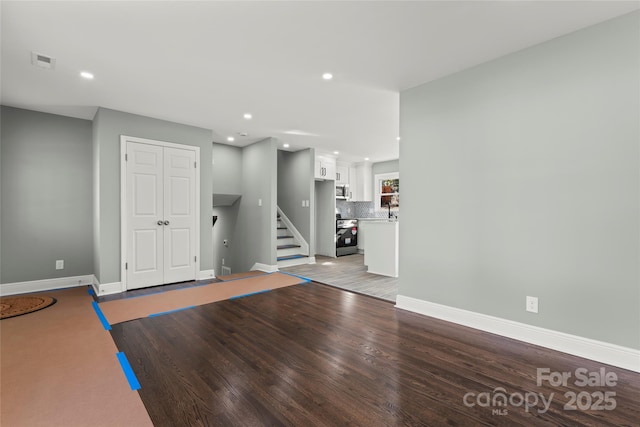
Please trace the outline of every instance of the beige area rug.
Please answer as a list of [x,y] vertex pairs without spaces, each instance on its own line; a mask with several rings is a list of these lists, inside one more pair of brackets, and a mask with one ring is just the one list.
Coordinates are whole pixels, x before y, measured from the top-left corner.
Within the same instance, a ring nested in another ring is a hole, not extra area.
[[116,356],[118,351],[109,332],[104,329],[92,306],[93,298],[88,294],[86,286],[65,290],[40,293],[57,299],[57,303],[49,308],[28,315],[2,320],[0,339],[0,384],[1,396],[0,423],[1,427],[31,426],[153,426],[137,391],[131,389]]
[[51,306],[56,303],[56,299],[48,296],[40,295],[20,295],[18,296],[13,296],[0,298],[0,319],[5,319],[35,312]]
[[152,316],[174,311],[224,300],[244,295],[294,285],[309,281],[299,277],[281,273],[271,273],[251,277],[223,282],[219,282],[193,287],[162,292],[143,296],[105,302],[98,304],[101,310],[109,324],[115,324],[144,317]]
[[269,274],[269,273],[261,271],[257,271],[253,270],[251,271],[231,274],[229,275],[217,276],[216,278],[220,280],[225,281],[240,279],[244,278],[253,277]]

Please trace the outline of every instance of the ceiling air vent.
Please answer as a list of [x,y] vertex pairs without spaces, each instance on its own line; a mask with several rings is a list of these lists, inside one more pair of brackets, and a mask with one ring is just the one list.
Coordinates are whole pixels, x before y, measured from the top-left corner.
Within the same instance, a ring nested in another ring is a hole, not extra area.
[[49,56],[34,52],[31,52],[31,59],[32,65],[48,69],[54,69],[55,67],[56,59]]

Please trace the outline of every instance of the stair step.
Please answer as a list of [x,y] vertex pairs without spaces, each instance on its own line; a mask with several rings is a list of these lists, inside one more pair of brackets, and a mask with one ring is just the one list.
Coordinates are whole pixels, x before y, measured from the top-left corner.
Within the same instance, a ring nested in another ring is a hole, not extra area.
[[295,255],[290,255],[279,257],[278,256],[277,261],[282,261],[296,259],[303,258],[307,257],[307,255],[297,254],[293,254]]
[[285,229],[285,230],[289,228],[286,227],[277,227],[277,229],[281,230]]
[[308,264],[310,262],[310,258],[305,255],[294,255],[287,257],[282,257],[278,258],[278,262],[277,263],[279,268],[291,267],[292,266]]
[[282,236],[277,236],[277,239],[281,239],[292,238],[295,236],[289,235],[280,235]]
[[283,249],[297,248],[301,247],[300,245],[292,244],[288,244],[284,245],[281,245],[277,246],[277,248],[278,250]]

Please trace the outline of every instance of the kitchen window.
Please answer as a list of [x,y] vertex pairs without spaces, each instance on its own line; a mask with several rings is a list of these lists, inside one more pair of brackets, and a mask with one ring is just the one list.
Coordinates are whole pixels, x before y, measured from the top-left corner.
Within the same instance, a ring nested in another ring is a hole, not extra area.
[[399,210],[399,175],[398,171],[393,173],[383,174],[377,174],[374,179],[376,192],[376,210],[389,210],[397,213]]

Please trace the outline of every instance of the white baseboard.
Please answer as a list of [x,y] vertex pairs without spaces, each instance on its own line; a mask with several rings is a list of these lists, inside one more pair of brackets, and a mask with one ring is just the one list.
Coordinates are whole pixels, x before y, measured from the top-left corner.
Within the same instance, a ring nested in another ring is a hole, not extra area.
[[398,294],[395,307],[402,309],[503,336],[600,362],[637,372],[640,372],[640,350],[630,348],[530,325],[439,304]]
[[262,271],[270,273],[278,271],[278,266],[276,265],[269,265],[260,263],[256,263],[252,266],[251,270],[255,270]]
[[31,281],[0,284],[0,295],[4,296],[28,293],[45,291],[83,286],[91,285],[93,282],[93,275],[81,275],[83,276],[78,276],[59,278],[47,279]]
[[308,264],[316,264],[316,260],[315,256],[310,256],[309,259]]
[[93,288],[96,295],[101,296],[113,294],[120,293],[124,291],[123,287],[122,282],[116,282],[100,284],[95,276],[93,276],[94,281],[93,282]]
[[213,269],[209,270],[206,270],[200,271],[197,277],[197,280],[213,279],[216,277]]

